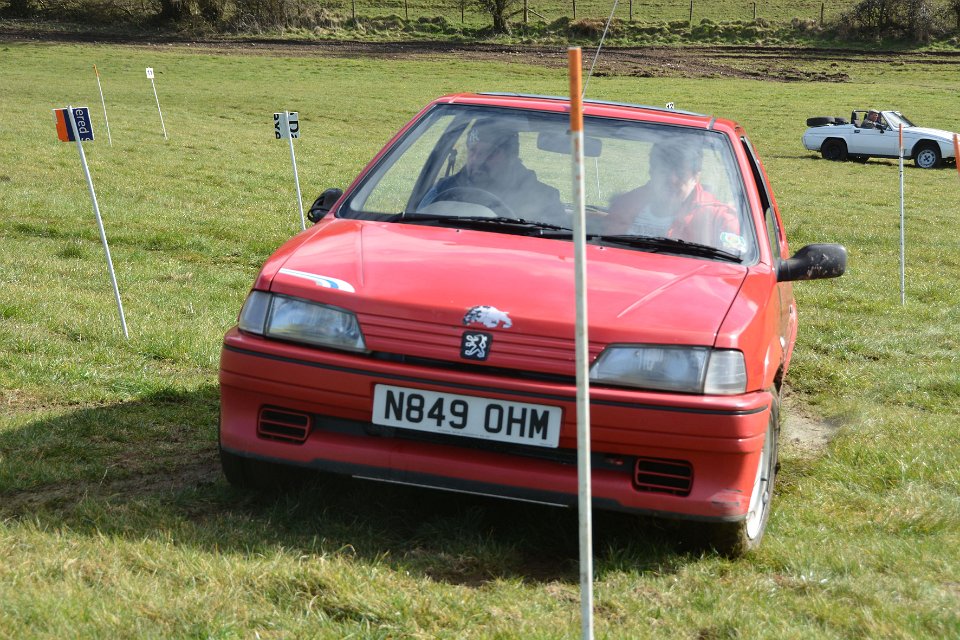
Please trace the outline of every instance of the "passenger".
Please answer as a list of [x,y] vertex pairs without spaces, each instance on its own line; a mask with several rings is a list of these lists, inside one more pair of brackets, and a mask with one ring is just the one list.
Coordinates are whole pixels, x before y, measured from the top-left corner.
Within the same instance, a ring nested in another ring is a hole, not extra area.
[[609,213],[602,223],[603,234],[675,238],[698,243],[736,252],[743,249],[744,242],[741,236],[739,219],[731,207],[717,199],[700,185],[702,153],[699,149],[674,141],[654,143],[650,153],[649,166],[650,180],[643,186],[615,197],[611,202]]
[[476,121],[466,137],[467,158],[463,167],[456,174],[440,179],[421,200],[420,209],[434,202],[448,200],[477,203],[486,206],[502,216],[514,216],[530,220],[569,226],[557,189],[538,180],[535,172],[525,167],[519,157],[519,136],[517,131],[493,119]]

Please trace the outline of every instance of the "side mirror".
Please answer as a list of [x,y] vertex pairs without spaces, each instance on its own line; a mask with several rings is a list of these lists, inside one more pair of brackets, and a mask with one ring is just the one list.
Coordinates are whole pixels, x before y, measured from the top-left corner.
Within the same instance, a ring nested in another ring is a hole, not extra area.
[[322,193],[314,202],[310,208],[307,217],[311,222],[315,224],[321,220],[330,210],[343,194],[343,190],[338,188],[329,188]]
[[834,244],[811,244],[801,248],[789,259],[779,261],[777,268],[777,282],[820,279],[839,277],[845,272],[847,259],[847,251],[842,245]]

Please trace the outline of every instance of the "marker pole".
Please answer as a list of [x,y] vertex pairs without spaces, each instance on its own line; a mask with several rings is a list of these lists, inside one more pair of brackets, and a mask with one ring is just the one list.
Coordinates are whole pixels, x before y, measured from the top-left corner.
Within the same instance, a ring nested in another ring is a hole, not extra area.
[[570,105],[570,122],[572,161],[572,181],[575,209],[573,222],[575,255],[576,328],[575,335],[576,367],[577,444],[579,532],[580,579],[581,589],[581,627],[583,640],[593,640],[593,571],[592,526],[591,447],[589,376],[589,347],[587,321],[587,304],[585,194],[581,76],[582,72],[581,51],[580,47],[568,47],[568,62]]
[[903,124],[899,125],[899,168],[900,190],[900,282],[901,304],[905,306],[905,205],[904,182],[904,160],[903,137]]
[[108,140],[111,147],[112,145],[112,138],[110,130],[102,87],[100,77],[96,65],[93,66],[97,80],[98,88],[100,94],[105,120],[106,127],[108,132]]
[[108,244],[97,200],[91,175],[89,171],[82,144],[75,120],[72,104],[67,109],[71,129],[75,139],[82,166],[87,182],[101,239],[105,252],[106,260],[115,296],[122,330],[125,338],[129,340],[129,336],[119,290]]
[[306,229],[305,222],[305,218],[303,209],[301,192],[296,161],[293,142],[293,134],[290,130],[289,119],[290,112],[285,110],[283,126],[288,138],[293,172],[296,187],[297,201],[300,215],[302,231]]
[[166,131],[158,96],[157,91],[155,85],[153,69],[149,68],[147,71],[148,78],[150,79],[159,113],[162,129],[165,140],[168,140],[167,132]]
[[955,155],[954,156],[955,164],[959,175],[960,173],[960,140],[958,140],[958,134],[955,133],[953,137],[954,151]]

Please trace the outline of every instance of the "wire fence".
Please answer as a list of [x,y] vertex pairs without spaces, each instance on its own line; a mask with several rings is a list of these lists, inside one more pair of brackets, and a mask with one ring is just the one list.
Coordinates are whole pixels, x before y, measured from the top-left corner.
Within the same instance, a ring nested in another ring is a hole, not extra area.
[[[698,23],[705,19],[715,22],[750,21],[761,19],[777,22],[789,22],[795,18],[820,23],[832,21],[851,8],[854,3],[828,3],[817,0],[766,0],[762,1],[742,0],[672,0],[657,2],[642,2],[638,0],[620,0],[613,17],[624,21],[669,23],[673,22]],[[445,2],[425,0],[324,0],[322,6],[346,18],[363,18],[396,16],[407,21],[440,17],[451,23],[477,24],[489,22],[489,16],[479,11],[474,2],[453,0]],[[517,0],[511,22],[551,23],[562,18],[573,20],[607,20],[613,5],[607,0]]]

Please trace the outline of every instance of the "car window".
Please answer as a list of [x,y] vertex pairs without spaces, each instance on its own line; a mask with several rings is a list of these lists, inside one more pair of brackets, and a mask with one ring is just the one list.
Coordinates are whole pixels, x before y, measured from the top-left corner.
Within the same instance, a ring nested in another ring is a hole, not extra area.
[[[415,223],[430,218],[449,218],[444,224],[456,225],[458,218],[509,218],[570,229],[574,207],[568,115],[561,113],[459,105],[438,105],[425,114],[379,161],[341,208],[337,216]],[[756,239],[740,173],[729,138],[721,132],[622,119],[586,117],[584,170],[588,233],[600,237],[647,236],[667,238],[708,245],[750,261],[756,258]]]

